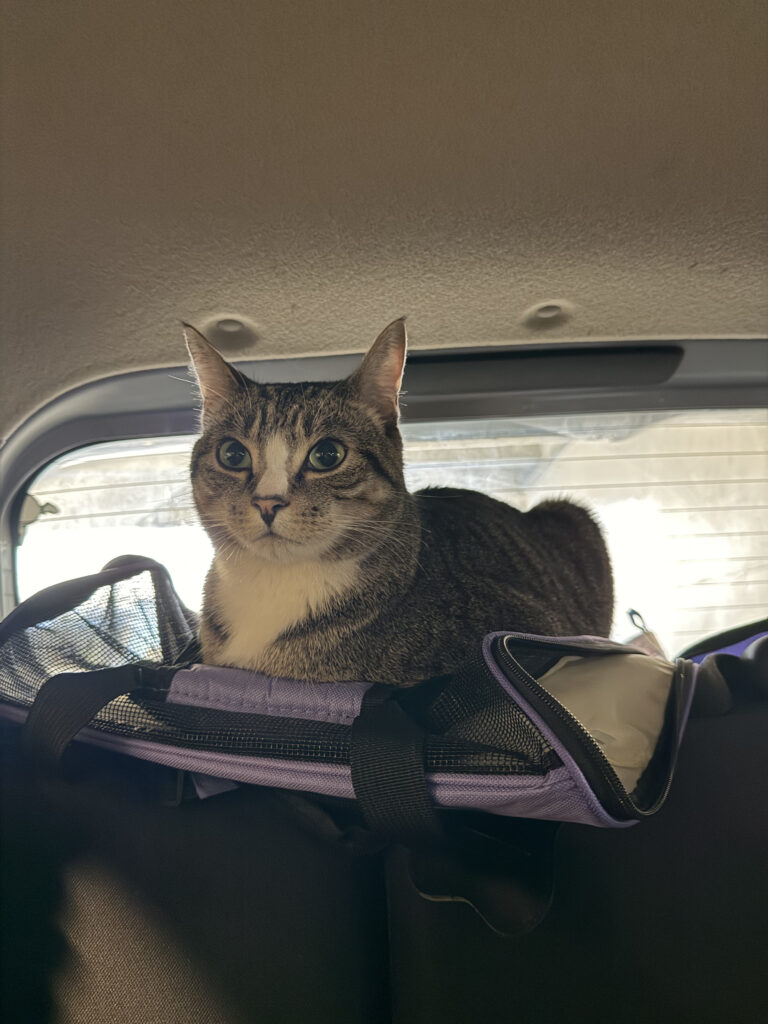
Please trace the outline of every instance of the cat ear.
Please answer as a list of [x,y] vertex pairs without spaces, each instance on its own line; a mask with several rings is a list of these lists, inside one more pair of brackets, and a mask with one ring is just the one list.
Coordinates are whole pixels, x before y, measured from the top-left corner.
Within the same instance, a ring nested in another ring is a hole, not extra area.
[[349,381],[368,406],[383,420],[386,426],[395,426],[399,418],[398,398],[404,370],[407,346],[407,338],[404,317],[391,322],[379,335],[366,355],[359,369],[352,374]]
[[240,373],[226,361],[204,336],[189,324],[182,324],[187,347],[198,382],[203,402],[203,427],[207,418],[214,417],[222,411],[243,384],[244,379]]

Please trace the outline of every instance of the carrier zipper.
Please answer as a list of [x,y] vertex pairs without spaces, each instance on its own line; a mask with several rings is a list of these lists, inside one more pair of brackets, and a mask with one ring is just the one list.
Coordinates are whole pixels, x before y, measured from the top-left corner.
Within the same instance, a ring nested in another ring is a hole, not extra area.
[[[543,704],[550,708],[565,722],[574,725],[577,731],[586,741],[587,752],[592,753],[596,768],[604,773],[605,780],[616,792],[617,799],[632,808],[633,815],[649,816],[655,813],[665,802],[671,788],[677,757],[676,751],[664,775],[664,784],[651,805],[642,810],[631,801],[610,763],[592,737],[576,719],[523,669],[514,662],[506,647],[506,640],[520,641],[540,648],[544,640],[549,649],[570,652],[579,651],[594,655],[626,652],[633,649],[632,645],[615,644],[609,641],[593,648],[590,644],[564,643],[557,639],[525,633],[512,633],[499,638],[498,648],[501,652],[501,658],[528,690],[538,694]],[[685,658],[678,657],[673,661],[665,659],[676,667],[672,687],[684,688],[690,671],[684,665],[689,664]],[[648,652],[638,648],[633,648],[638,653],[649,656]],[[678,689],[676,700],[680,700],[682,690]]]
[[[664,785],[652,805],[641,813],[648,815],[655,813],[665,801],[670,791],[676,765],[679,744],[676,743],[671,761],[665,774]],[[685,659],[676,658],[674,663],[676,671],[672,683],[673,688],[679,678],[680,686],[684,685],[692,664]],[[679,718],[675,723],[675,732],[678,732]],[[678,691],[678,700],[679,696],[682,691]]]
[[[592,655],[624,654],[628,652],[634,652],[649,656],[647,651],[639,648],[635,648],[630,644],[621,644],[597,638],[600,642],[596,647],[586,642],[565,642],[560,638],[524,633],[515,632],[506,634],[500,640],[505,641],[509,639],[515,642],[519,641],[539,647],[545,644],[548,649],[572,652],[580,652]],[[502,642],[502,648],[506,651],[506,646]]]
[[[509,672],[522,687],[525,694],[534,698],[535,703],[543,706],[557,717],[571,732],[576,734],[581,743],[582,750],[591,765],[607,788],[603,793],[598,794],[603,805],[612,803],[613,807],[605,807],[613,814],[618,809],[622,816],[636,817],[640,812],[627,794],[612,766],[594,739],[579,721],[525,670],[516,662],[506,649],[505,638],[498,638],[495,654],[505,670]],[[551,643],[546,647],[564,650],[574,650],[575,645]],[[528,639],[541,643],[542,638],[524,634],[515,634],[515,638]]]

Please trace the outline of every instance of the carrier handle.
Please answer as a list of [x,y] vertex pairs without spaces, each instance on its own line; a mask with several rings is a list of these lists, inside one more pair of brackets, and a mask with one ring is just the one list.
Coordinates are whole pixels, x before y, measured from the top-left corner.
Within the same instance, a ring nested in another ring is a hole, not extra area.
[[59,674],[48,679],[40,689],[21,731],[21,745],[25,756],[34,767],[49,771],[57,767],[65,750],[78,733],[91,722],[95,715],[114,699],[146,685],[146,666],[136,663],[87,672]]
[[394,688],[377,682],[364,694],[359,715],[352,723],[350,757],[352,785],[367,826],[376,834],[393,841],[420,845],[439,841],[443,834],[440,818],[429,794],[425,777],[424,730],[410,717],[394,697]]

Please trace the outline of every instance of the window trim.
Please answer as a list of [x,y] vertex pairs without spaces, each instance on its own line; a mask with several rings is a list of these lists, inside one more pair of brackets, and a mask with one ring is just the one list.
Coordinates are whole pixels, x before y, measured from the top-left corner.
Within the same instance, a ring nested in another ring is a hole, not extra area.
[[[578,413],[653,411],[717,408],[762,408],[768,405],[768,339],[702,339],[522,345],[500,348],[419,351],[411,354],[406,372],[402,415],[408,422],[512,416],[525,417]],[[198,432],[194,384],[184,382],[185,366],[117,374],[67,391],[32,414],[9,438],[0,452],[0,618],[16,605],[14,545],[20,504],[34,477],[52,460],[86,445],[107,441]],[[263,382],[342,379],[359,366],[359,354],[262,361],[239,361],[235,364],[247,374]]]

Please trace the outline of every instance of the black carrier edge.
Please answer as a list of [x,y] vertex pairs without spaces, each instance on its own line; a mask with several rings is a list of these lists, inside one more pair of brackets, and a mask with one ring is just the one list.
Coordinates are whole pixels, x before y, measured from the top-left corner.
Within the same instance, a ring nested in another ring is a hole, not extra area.
[[[693,681],[693,665],[678,658],[665,711],[664,723],[654,754],[631,795],[627,794],[613,768],[595,741],[579,722],[514,659],[507,649],[507,638],[524,645],[528,642],[523,636],[501,636],[493,639],[491,654],[507,678],[555,734],[580,769],[591,789],[607,813],[619,820],[630,820],[653,815],[665,801],[673,778],[680,733]],[[578,645],[559,644],[563,652],[576,650]],[[618,653],[610,650],[590,650],[589,655]],[[530,642],[542,645],[541,639],[531,637]],[[546,645],[554,649],[558,645]]]
[[715,653],[722,648],[748,640],[757,635],[768,632],[768,617],[759,620],[708,636],[696,642],[685,649],[677,656],[682,659],[689,659],[701,655]]

